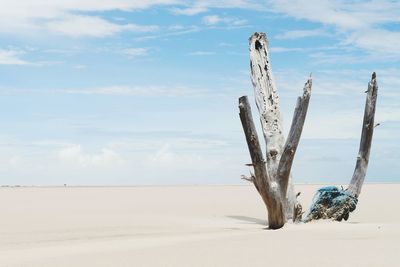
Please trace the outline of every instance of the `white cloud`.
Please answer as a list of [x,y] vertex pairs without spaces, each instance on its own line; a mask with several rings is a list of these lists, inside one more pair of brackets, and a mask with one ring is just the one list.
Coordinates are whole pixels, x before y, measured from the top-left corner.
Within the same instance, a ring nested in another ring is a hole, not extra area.
[[58,153],[58,158],[63,162],[69,164],[76,164],[82,167],[106,167],[118,165],[122,164],[124,161],[120,155],[114,151],[110,149],[106,148],[102,148],[100,152],[91,154],[85,152],[80,145],[71,145],[61,149]]
[[[272,9],[276,12],[285,14],[295,18],[316,22],[335,27],[339,37],[343,39],[344,44],[351,45],[368,51],[374,53],[378,53],[384,56],[392,56],[396,57],[400,54],[399,49],[399,31],[385,29],[384,25],[388,23],[400,23],[400,2],[387,0],[381,1],[356,1],[350,2],[335,0],[337,1],[301,0],[270,0],[269,3]],[[289,37],[308,33],[299,31],[282,37]]]
[[398,15],[398,11],[400,7],[400,3],[396,1],[391,1],[387,0],[381,1],[358,1],[348,2],[336,0],[332,1],[324,0],[323,1],[317,0],[269,0],[270,4],[273,10],[278,12],[285,13],[295,18],[304,19],[329,25],[334,25],[343,30],[359,29],[368,28],[375,25],[391,22],[399,22],[400,18]]
[[56,140],[50,139],[48,140],[40,140],[34,141],[26,145],[32,146],[47,147],[66,147],[74,145],[70,143],[65,141],[60,140]]
[[[173,137],[162,140],[153,136],[146,135],[128,140],[108,139],[90,144],[91,150],[80,142],[66,142],[62,140],[40,140],[36,141],[9,139],[0,137],[2,145],[0,147],[0,174],[5,177],[0,184],[43,185],[103,185],[178,184],[223,183],[224,177],[238,177],[241,172],[236,169],[245,169],[242,164],[236,164],[230,155],[226,155],[226,149],[232,148],[224,140],[201,138],[187,138]],[[220,166],[233,166],[227,169]],[[239,178],[232,183],[240,182]],[[230,153],[237,155],[241,153]],[[239,162],[246,162],[244,159]]]
[[77,64],[79,65],[74,65],[73,68],[76,69],[86,69],[87,67],[88,66],[81,64]]
[[229,26],[242,26],[246,24],[247,24],[247,20],[230,17],[223,17],[216,15],[210,15],[208,16],[204,16],[202,19],[203,24],[207,25],[208,26],[213,26],[218,24],[223,23]]
[[183,8],[174,8],[170,10],[175,14],[180,15],[184,15],[191,16],[206,12],[207,10],[208,12],[208,8],[204,6],[191,6],[193,7]]
[[[307,121],[301,138],[318,139],[359,139],[361,134],[365,100],[364,95],[360,95],[358,100],[348,100],[344,98],[336,99],[340,102],[351,101],[357,102],[358,106],[353,109],[337,110],[323,110],[319,109],[320,114],[310,113],[307,117]],[[387,123],[393,122],[400,123],[400,114],[398,106],[386,107],[380,106],[378,101],[378,104],[375,116],[375,123],[380,123],[380,126],[376,130],[379,134],[379,136],[395,140],[397,139],[398,135],[395,131],[391,131],[387,127]]]
[[[386,30],[382,29],[368,29],[360,31],[356,31],[350,34],[345,41],[345,43],[350,44],[354,44],[358,47],[372,52],[377,52],[380,54],[385,54],[389,53],[395,55],[397,59],[400,54],[400,31],[396,32]],[[400,17],[400,11],[399,14]]]
[[135,40],[140,41],[146,41],[154,39],[158,39],[167,38],[171,36],[178,36],[187,34],[200,31],[202,28],[198,26],[194,25],[187,26],[177,25],[171,25],[173,26],[166,28],[170,31],[165,32],[161,32],[156,35],[151,35],[143,36],[136,38],[135,39]]
[[278,53],[285,52],[295,52],[304,51],[304,49],[300,48],[296,48],[280,47],[271,47],[269,50],[272,52]]
[[204,16],[202,20],[204,24],[209,25],[213,25],[217,24],[222,21],[221,17],[220,17],[216,15],[211,15],[209,16]]
[[320,29],[316,29],[314,30],[300,30],[288,31],[284,33],[278,35],[274,38],[281,39],[294,39],[310,37],[325,35],[327,33]]
[[[366,94],[364,92],[367,88],[371,75],[372,70],[366,69],[334,69],[336,70],[318,71],[313,74],[313,91],[302,137],[306,139],[351,139],[358,140],[360,136],[363,117]],[[395,68],[390,69],[383,69],[377,70],[377,76],[379,88],[376,115],[375,121],[382,124],[377,129],[377,138],[381,138],[396,139],[398,135],[397,131],[393,130],[393,125],[399,125],[400,121],[400,112],[398,88],[400,81],[397,77],[400,70]],[[284,118],[285,129],[289,130],[295,102],[295,97],[299,95],[302,87],[308,74],[302,71],[296,70],[291,71],[275,71],[278,89],[281,97],[282,108],[285,119]]]
[[231,43],[224,42],[221,42],[217,45],[220,47],[232,47],[235,46]]
[[218,1],[212,0],[198,0],[196,1],[191,1],[191,3],[188,1],[183,2],[184,7],[177,7],[170,9],[174,14],[191,16],[200,14],[208,11],[213,8],[226,8],[233,9],[231,8],[252,9],[260,9],[265,7],[265,5],[259,1],[247,0],[216,0]]
[[0,155],[0,171],[8,171],[11,169],[16,169],[20,168],[23,163],[23,159],[18,155]]
[[[353,53],[345,53],[340,51],[336,51],[332,53],[328,53],[324,51],[316,51],[318,52],[314,52],[309,55],[312,60],[312,64],[316,65],[327,64],[336,64],[340,63],[342,64],[344,63],[349,64],[360,63],[372,60],[371,56],[360,55],[356,55]],[[379,60],[379,58],[374,58],[374,60]]]
[[[5,33],[15,35],[33,35],[53,33],[76,37],[102,37],[120,33],[124,31],[139,32],[148,32],[157,30],[159,28],[154,25],[139,25],[118,20],[105,18],[100,16],[100,12],[120,10],[128,12],[150,8],[156,6],[168,6],[175,14],[182,15],[194,15],[205,12],[212,8],[241,8],[245,9],[258,8],[261,6],[257,1],[241,0],[219,1],[192,1],[170,0],[133,0],[129,1],[121,0],[105,0],[101,1],[91,0],[82,1],[78,0],[38,0],[34,1],[16,0],[0,0],[0,33]],[[242,25],[247,21],[236,19],[231,21],[234,25]]]
[[171,150],[171,146],[168,144],[166,144],[160,148],[156,153],[152,155],[148,158],[150,162],[153,162],[159,164],[168,165],[173,164],[178,162],[181,164],[185,164],[192,163],[201,159],[197,156],[193,157],[184,156],[186,157],[178,156],[180,155],[175,153]]
[[214,55],[217,53],[210,51],[194,51],[196,52],[191,52],[190,55],[193,56],[207,56]]
[[29,65],[33,64],[29,62],[24,60],[19,57],[21,55],[25,53],[23,51],[11,50],[4,50],[0,49],[0,65]]
[[169,143],[165,143],[156,151],[148,156],[143,163],[147,166],[153,166],[157,165],[160,170],[164,172],[169,172],[177,174],[181,171],[196,172],[203,172],[208,170],[212,170],[224,165],[224,159],[204,156],[204,154],[197,153],[194,151],[188,152],[176,151]]
[[168,30],[175,31],[180,31],[186,29],[186,27],[182,25],[178,24],[174,24],[176,25],[172,25],[168,27]]
[[60,89],[52,90],[51,92],[71,94],[81,94],[92,95],[96,94],[105,95],[133,96],[169,96],[173,97],[180,96],[191,97],[195,97],[207,95],[208,91],[201,88],[194,88],[183,86],[108,86],[108,87],[72,89]]
[[121,25],[113,23],[99,17],[89,16],[85,16],[69,15],[64,17],[61,19],[53,20],[50,22],[46,23],[46,28],[50,31],[54,33],[66,35],[73,37],[80,37],[84,36],[93,37],[103,37],[115,34],[123,31],[144,32],[149,32],[159,29],[155,26],[141,26],[134,24],[127,24]]
[[[341,70],[323,71],[322,70],[312,73],[313,83],[313,96],[329,96],[335,99],[339,97],[359,97],[367,88],[367,84],[371,77],[372,71],[366,70],[359,70],[355,71],[350,69],[345,69]],[[275,76],[277,81],[277,85],[281,95],[294,97],[298,95],[303,85],[310,73],[304,71],[292,70],[286,71],[275,71]],[[378,73],[378,80],[380,83],[381,79]]]
[[148,49],[146,48],[127,48],[122,50],[121,49],[121,53],[128,56],[129,57],[133,58],[137,57],[146,56],[148,53]]
[[0,32],[16,35],[31,35],[50,32],[70,36],[79,37],[83,36],[96,37],[101,37],[125,31],[140,32],[156,31],[156,26],[150,26],[131,24],[117,24],[89,13],[92,12],[119,10],[130,11],[140,9],[148,8],[155,5],[167,5],[177,3],[173,0],[154,0],[134,1],[112,0],[99,1],[93,0],[80,1],[76,0],[38,0],[34,1],[16,0],[0,0]]
[[199,98],[222,97],[236,97],[238,93],[243,92],[241,88],[236,84],[243,82],[245,87],[248,82],[241,79],[230,79],[226,78],[226,81],[235,82],[235,86],[219,87],[217,91],[216,88],[206,88],[198,86],[190,86],[169,84],[165,85],[144,85],[140,86],[120,85],[114,85],[101,87],[77,88],[70,88],[38,89],[31,89],[6,87],[0,88],[0,94],[65,94],[88,95],[102,95],[125,96],[156,97],[176,97]]
[[[149,133],[144,133],[145,139],[141,138],[140,140],[136,139],[126,139],[116,140],[111,142],[106,146],[112,149],[120,150],[139,151],[152,151],[157,150],[161,147],[164,147],[167,143],[169,147],[173,147],[177,151],[199,151],[197,152],[204,151],[220,150],[229,146],[229,144],[226,140],[211,138],[203,138],[181,137],[182,133],[181,134],[177,133],[170,137],[166,137],[166,132],[163,137],[159,137],[160,134],[154,133],[148,132]],[[156,134],[157,138],[154,137],[154,134]]]

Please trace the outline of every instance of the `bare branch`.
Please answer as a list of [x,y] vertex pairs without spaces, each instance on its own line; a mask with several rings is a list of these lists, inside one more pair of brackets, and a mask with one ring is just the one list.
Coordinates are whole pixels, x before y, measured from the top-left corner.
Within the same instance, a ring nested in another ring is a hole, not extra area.
[[375,73],[373,73],[371,80],[368,85],[367,95],[366,100],[361,138],[359,152],[353,176],[349,186],[345,191],[341,185],[341,189],[333,186],[324,187],[319,189],[313,199],[313,202],[306,217],[303,221],[307,222],[320,219],[331,219],[339,221],[349,219],[349,214],[355,210],[358,202],[358,197],[361,191],[362,184],[363,184],[367,169],[374,128],[375,128],[374,121],[377,97],[378,87]]
[[244,180],[248,181],[252,183],[254,183],[255,179],[255,176],[251,176],[241,175],[241,179]]
[[357,159],[356,165],[353,176],[349,185],[348,190],[352,195],[358,197],[361,191],[361,188],[365,178],[368,165],[371,146],[374,128],[374,121],[376,106],[378,87],[376,77],[376,73],[374,72],[368,86],[366,101],[365,106],[363,124],[360,143],[359,152]]
[[310,78],[305,84],[302,96],[298,98],[297,104],[294,113],[292,123],[288,137],[280,160],[278,170],[278,180],[280,184],[282,192],[286,192],[287,188],[292,165],[293,161],[300,139],[308,108],[310,98],[311,94],[312,84],[312,79]]
[[254,123],[252,118],[250,105],[247,96],[241,96],[239,100],[240,117],[242,124],[251,158],[255,173],[254,184],[267,207],[268,213],[268,219],[269,227],[273,229],[281,228],[285,222],[285,216],[283,208],[283,204],[279,188],[272,183],[269,177],[263,157]]
[[259,142],[257,133],[255,128],[254,123],[252,118],[250,105],[248,101],[247,96],[242,96],[239,100],[240,117],[248,146],[252,162],[251,164],[254,168],[255,172],[255,176],[259,179],[256,179],[256,183],[264,187],[268,185],[269,176],[268,175],[265,164],[264,165],[264,160]]

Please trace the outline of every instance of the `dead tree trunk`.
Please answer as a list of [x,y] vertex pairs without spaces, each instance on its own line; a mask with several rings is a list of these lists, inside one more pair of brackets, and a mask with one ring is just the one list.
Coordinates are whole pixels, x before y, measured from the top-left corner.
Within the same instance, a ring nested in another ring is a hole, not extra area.
[[268,173],[257,134],[252,117],[250,105],[246,96],[239,97],[239,103],[240,117],[248,146],[253,166],[255,173],[250,178],[263,200],[268,210],[268,221],[270,229],[276,229],[280,228],[284,225],[285,221],[281,192],[276,185],[271,179]]
[[355,210],[367,170],[373,134],[374,128],[374,118],[375,114],[378,88],[375,71],[368,85],[364,115],[359,151],[353,176],[348,188],[345,190],[332,186],[322,188],[318,190],[308,213],[304,220],[306,222],[319,219],[331,219],[339,221],[348,219],[349,213]]
[[264,33],[254,33],[249,39],[250,51],[252,80],[255,92],[256,103],[260,114],[260,119],[266,145],[266,161],[264,161],[256,132],[251,117],[250,105],[248,104],[247,97],[241,97],[239,101],[240,115],[255,173],[249,178],[244,179],[252,181],[262,198],[268,209],[269,227],[275,229],[282,227],[288,218],[292,218],[294,213],[295,199],[293,188],[290,184],[291,180],[290,173],[293,160],[300,138],[308,108],[312,84],[311,78],[305,83],[303,95],[298,100],[288,139],[285,144],[282,126],[282,119],[280,114],[279,99],[272,75],[268,47],[268,41]]
[[[262,129],[266,145],[266,153],[267,167],[269,172],[272,177],[277,177],[279,162],[282,155],[285,141],[283,133],[283,123],[280,111],[279,97],[277,93],[272,71],[268,48],[269,44],[267,37],[264,33],[255,33],[249,38],[250,61],[252,84],[253,84],[256,103],[259,112]],[[288,186],[281,187],[282,195],[286,197],[285,208],[286,218],[290,220],[293,216],[296,199],[290,173],[289,175]]]
[[[288,137],[285,144],[282,127],[282,121],[279,104],[279,100],[272,74],[268,48],[268,41],[264,33],[254,33],[250,38],[250,56],[251,76],[255,94],[255,98],[260,117],[261,124],[266,146],[266,160],[264,160],[258,138],[252,118],[250,106],[246,96],[239,98],[240,117],[251,157],[252,163],[255,173],[248,177],[243,176],[244,179],[252,182],[261,196],[268,210],[268,219],[269,227],[273,229],[281,228],[289,217],[295,220],[301,220],[302,213],[300,204],[296,203],[296,199],[291,181],[291,169],[295,153],[299,143],[308,108],[312,85],[311,77],[305,85],[303,95],[298,99]],[[374,128],[374,120],[378,88],[374,72],[368,86],[359,152],[354,173],[349,186],[346,190],[331,186],[322,188],[317,191],[310,209],[303,222],[319,219],[347,220],[350,212],[355,210],[367,170]]]

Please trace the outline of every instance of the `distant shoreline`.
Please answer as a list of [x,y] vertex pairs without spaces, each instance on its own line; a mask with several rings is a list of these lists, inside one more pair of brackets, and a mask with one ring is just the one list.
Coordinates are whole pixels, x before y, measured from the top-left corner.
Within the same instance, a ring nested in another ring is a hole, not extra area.
[[[160,185],[0,185],[0,188],[68,188],[127,188],[137,188],[144,187],[142,188],[153,187],[231,187],[229,186],[236,187],[241,187],[254,186],[250,184],[194,184]],[[340,186],[344,186],[348,183],[295,183],[294,186],[301,186],[305,185],[310,186],[322,186],[329,185]],[[399,182],[365,182],[365,185],[381,185],[400,184],[400,180]]]

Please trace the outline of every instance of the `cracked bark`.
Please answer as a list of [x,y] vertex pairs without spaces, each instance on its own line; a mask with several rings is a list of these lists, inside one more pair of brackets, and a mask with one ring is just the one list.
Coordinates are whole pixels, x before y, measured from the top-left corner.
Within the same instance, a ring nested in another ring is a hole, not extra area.
[[[255,33],[249,38],[251,77],[253,86],[263,134],[266,144],[265,161],[262,152],[252,118],[250,106],[247,97],[243,96],[239,100],[240,116],[252,161],[252,166],[255,172],[249,177],[242,178],[253,183],[261,196],[268,210],[268,220],[270,228],[276,229],[282,227],[289,218],[298,221],[302,219],[302,207],[297,201],[294,192],[290,174],[294,158],[300,139],[307,112],[311,94],[312,82],[311,77],[305,84],[302,96],[298,98],[288,137],[286,141],[283,135],[282,118],[280,113],[279,98],[273,78],[269,56],[268,39],[264,33]],[[332,186],[322,188],[318,190],[308,213],[303,222],[319,219],[332,219],[340,221],[349,219],[349,213],[355,210],[367,170],[374,129],[374,124],[378,87],[374,72],[368,86],[359,151],[353,176],[347,189],[342,189]]]
[[304,88],[304,93],[298,100],[294,115],[293,121],[288,140],[285,145],[285,139],[283,135],[282,118],[280,112],[279,98],[273,78],[269,56],[268,45],[268,40],[264,33],[255,33],[249,38],[251,76],[255,94],[255,100],[259,112],[262,129],[266,145],[266,160],[264,161],[258,139],[251,117],[250,106],[246,97],[241,97],[239,100],[240,115],[248,146],[255,172],[253,177],[247,180],[252,181],[267,207],[268,213],[268,221],[270,228],[279,228],[283,226],[287,219],[293,218],[295,213],[296,199],[292,185],[290,173],[294,156],[299,142],[307,111],[309,102],[312,84],[311,77],[307,82]]

